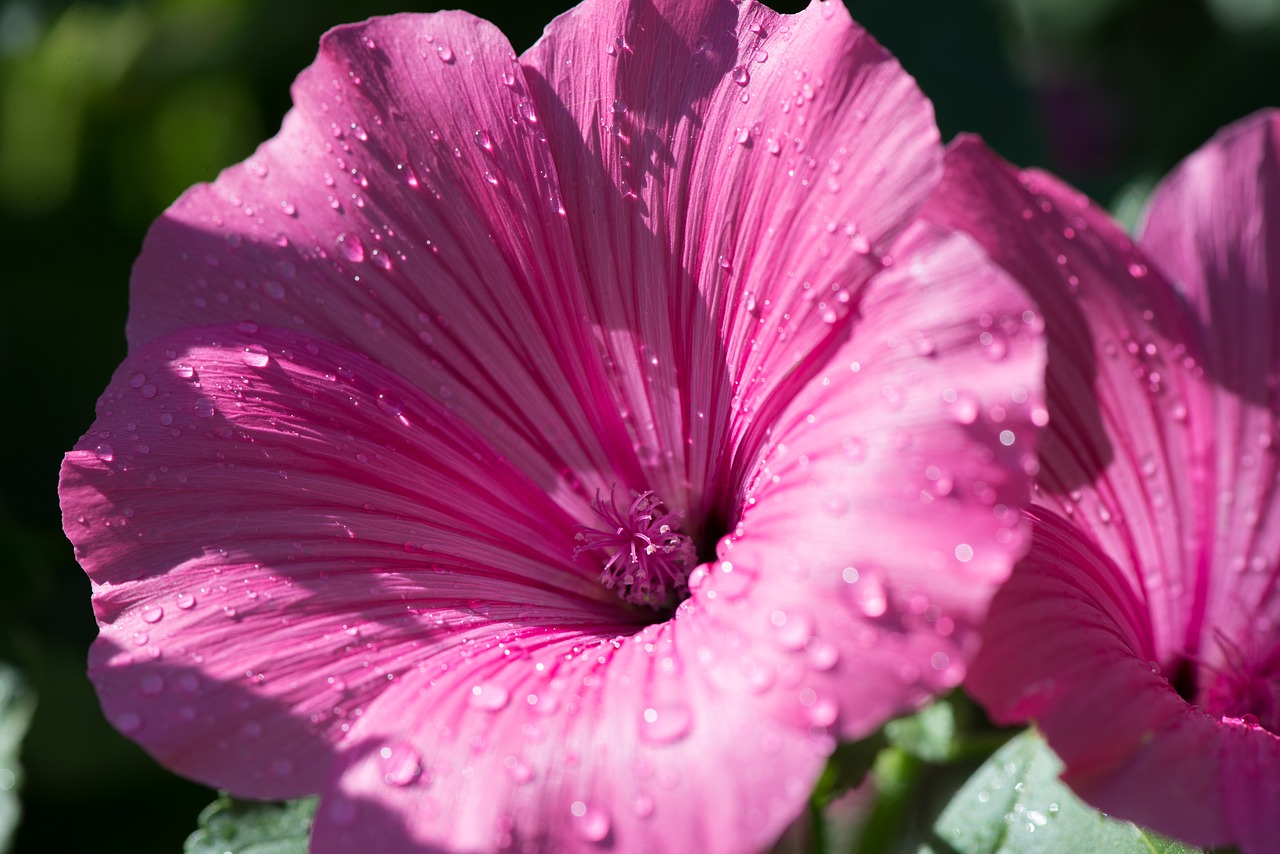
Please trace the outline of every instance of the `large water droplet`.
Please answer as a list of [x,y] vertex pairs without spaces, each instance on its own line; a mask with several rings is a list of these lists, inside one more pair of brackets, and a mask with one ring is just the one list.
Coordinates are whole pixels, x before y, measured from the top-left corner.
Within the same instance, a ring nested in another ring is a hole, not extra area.
[[389,784],[402,787],[407,786],[419,780],[423,773],[423,769],[420,754],[412,747],[406,744],[402,744],[394,747],[382,747],[380,753],[384,777],[384,781]]
[[356,263],[363,262],[365,255],[365,247],[358,236],[344,231],[336,239],[337,250],[342,257],[351,262]]
[[610,828],[610,820],[607,814],[595,806],[588,806],[584,801],[576,801],[571,804],[570,811],[575,819],[575,825],[579,836],[584,840],[595,843],[604,841],[609,834]]
[[681,739],[689,732],[692,722],[692,714],[687,706],[676,704],[664,704],[644,709],[641,716],[640,733],[645,740],[655,743],[667,743]]
[[242,359],[246,365],[256,368],[264,368],[270,363],[270,356],[264,347],[257,345],[244,348],[242,355]]
[[473,686],[468,701],[472,707],[492,712],[498,711],[506,707],[510,698],[509,690],[495,683],[486,683]]

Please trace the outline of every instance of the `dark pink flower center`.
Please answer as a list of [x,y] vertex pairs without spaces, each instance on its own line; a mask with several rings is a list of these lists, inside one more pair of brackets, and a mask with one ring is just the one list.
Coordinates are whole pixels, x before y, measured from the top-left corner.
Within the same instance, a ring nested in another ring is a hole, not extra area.
[[1211,713],[1253,725],[1259,725],[1274,733],[1280,733],[1280,647],[1262,652],[1243,648],[1218,632],[1216,639],[1223,652],[1223,662],[1217,667],[1206,668],[1202,676],[1206,683],[1199,702]]
[[688,596],[688,578],[698,561],[692,539],[678,530],[683,520],[683,512],[665,510],[662,503],[651,490],[633,495],[625,511],[619,509],[612,489],[607,502],[598,495],[591,505],[601,521],[599,527],[584,527],[578,530],[575,557],[587,555],[603,560],[600,581],[608,589],[615,590],[624,601],[657,609],[669,608]]

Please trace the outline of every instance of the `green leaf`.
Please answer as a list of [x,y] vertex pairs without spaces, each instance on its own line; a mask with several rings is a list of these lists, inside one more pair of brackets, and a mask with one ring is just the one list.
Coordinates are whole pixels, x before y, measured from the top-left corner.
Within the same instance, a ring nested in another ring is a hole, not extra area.
[[34,697],[26,687],[17,670],[0,662],[0,852],[8,851],[12,835],[20,818],[20,804],[18,795],[22,774],[18,760],[21,742],[27,730],[35,704]]
[[1158,176],[1146,174],[1131,181],[1123,187],[1112,201],[1110,208],[1113,216],[1130,235],[1134,233],[1145,211],[1148,198],[1159,181]]
[[310,829],[317,802],[316,797],[287,802],[260,802],[242,801],[223,795],[203,810],[199,818],[199,829],[188,837],[184,846],[185,854],[306,854]]
[[888,722],[884,728],[889,744],[927,762],[942,763],[951,759],[955,750],[956,726],[955,712],[950,701],[942,698],[913,715]]
[[934,825],[931,840],[919,848],[920,854],[1028,854],[1045,851],[1104,851],[1113,854],[1195,854],[1200,850],[1166,839],[1133,824],[1112,819],[1084,804],[1057,778],[1063,765],[1037,732],[1030,729],[1008,742],[987,760],[950,801]]

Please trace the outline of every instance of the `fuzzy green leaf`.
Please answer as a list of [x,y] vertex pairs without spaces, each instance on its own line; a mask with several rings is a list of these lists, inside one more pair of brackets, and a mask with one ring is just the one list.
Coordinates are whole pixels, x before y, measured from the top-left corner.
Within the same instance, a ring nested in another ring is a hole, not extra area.
[[260,802],[242,801],[223,795],[203,810],[199,818],[199,829],[186,839],[185,854],[306,854],[310,829],[318,799],[310,798],[287,802]]

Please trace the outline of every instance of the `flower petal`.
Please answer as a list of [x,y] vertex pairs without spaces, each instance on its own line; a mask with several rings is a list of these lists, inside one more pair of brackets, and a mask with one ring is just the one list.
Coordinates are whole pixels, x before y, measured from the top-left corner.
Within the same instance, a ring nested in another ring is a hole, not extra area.
[[[1018,507],[1027,500],[1035,459],[1036,421],[1043,418],[1040,387],[1043,358],[1039,319],[1023,292],[968,239],[920,224],[907,232],[894,248],[895,265],[869,286],[854,335],[778,420],[768,453],[749,481],[745,512],[735,537],[723,543],[721,554],[740,573],[760,579],[748,595],[757,613],[734,622],[782,660],[773,666],[802,673],[798,691],[777,693],[779,713],[802,724],[834,726],[844,738],[862,737],[896,715],[959,683],[976,642],[973,631],[997,586],[1027,546]],[[839,712],[839,720],[814,720],[813,692]]]
[[396,367],[412,385],[440,396],[467,424],[494,426],[489,439],[500,452],[527,461],[530,447],[573,488],[576,476],[583,506],[614,481],[640,482],[634,452],[608,391],[589,327],[568,224],[548,200],[559,193],[556,169],[537,126],[524,118],[532,99],[513,50],[494,26],[460,12],[423,16],[403,15],[335,29],[324,37],[316,62],[299,76],[282,130],[244,164],[224,171],[216,182],[190,189],[153,227],[133,273],[129,339],[132,348],[171,331],[220,323],[299,330]]
[[1084,799],[1102,810],[1200,845],[1220,845],[1230,838],[1220,810],[1204,807],[1220,798],[1217,724],[1178,696],[1158,666],[1146,604],[1134,594],[1112,560],[1073,523],[1048,510],[1036,508],[1033,549],[996,596],[984,629],[984,642],[965,684],[999,724],[1033,719],[1067,766],[1062,778]]
[[[1214,537],[1211,548],[1207,621],[1244,651],[1265,656],[1276,646],[1275,627],[1280,620],[1280,487],[1280,396],[1276,392],[1280,358],[1280,112],[1271,109],[1230,125],[1173,171],[1153,193],[1140,242],[1179,285],[1207,329],[1203,369],[1214,385],[1207,429],[1212,431],[1214,450],[1203,488],[1203,513],[1211,514]],[[1210,638],[1204,638],[1204,655],[1211,664],[1221,664],[1224,651]]]
[[352,729],[352,741],[321,801],[312,842],[316,852],[376,850],[495,850],[510,846],[532,850],[670,850],[734,852],[764,848],[800,812],[832,746],[829,739],[775,724],[746,703],[727,702],[697,661],[724,644],[731,627],[700,618],[674,620],[631,636],[529,637],[526,644],[492,645],[467,659],[448,652],[424,663],[419,674],[404,678],[369,708]]
[[342,347],[286,332],[213,327],[166,338],[136,349],[100,401],[98,421],[64,463],[61,486],[65,529],[94,585],[95,610],[103,632],[91,654],[91,671],[108,717],[171,768],[242,795],[282,797],[316,791],[348,721],[425,651],[454,643],[479,623],[491,637],[495,624],[532,611],[555,614],[528,624],[602,625],[609,631],[635,630],[635,616],[572,560],[575,519],[442,404],[393,373]]
[[[895,60],[850,20],[842,4],[821,2],[794,16],[778,15],[761,4],[589,0],[555,20],[524,58],[554,159],[565,177],[564,208],[576,234],[591,307],[633,432],[641,448],[662,449],[649,464],[652,488],[695,516],[727,512],[741,484],[709,476],[729,469],[733,455],[753,461],[761,436],[746,436],[752,424],[767,424],[847,334],[861,287],[880,269],[879,256],[909,221],[938,178],[940,151],[931,107]],[[684,494],[711,483],[717,494]]]
[[1280,800],[1280,776],[1275,772],[1280,766],[1280,736],[1241,721],[1224,722],[1220,730],[1222,762],[1221,783],[1225,812],[1229,816],[1234,838],[1241,851],[1251,854],[1257,854],[1273,849],[1280,834],[1280,810],[1275,809]]
[[1073,520],[1094,539],[1143,598],[1152,614],[1157,661],[1171,669],[1201,626],[1193,605],[1203,569],[1196,556],[1202,529],[1199,504],[1204,474],[1207,399],[1200,373],[1200,333],[1197,325],[1166,281],[1110,219],[1080,194],[1046,174],[1017,171],[975,140],[963,140],[948,150],[946,175],[924,216],[946,227],[964,229],[974,236],[1041,306],[1049,348],[1046,384],[1049,421],[1042,448],[1036,501]]
[[[1268,449],[1275,414],[1255,401],[1280,363],[1273,343],[1277,301],[1264,294],[1274,279],[1253,280],[1262,250],[1252,244],[1269,220],[1256,193],[1256,174],[1275,161],[1268,128],[1256,120],[1183,166],[1170,189],[1156,192],[1145,256],[1095,207],[1050,176],[1016,172],[970,141],[953,148],[937,206],[926,215],[943,224],[970,228],[1028,287],[1050,317],[1049,422],[1032,550],[994,601],[968,687],[999,721],[1034,719],[1066,763],[1065,781],[1098,808],[1199,845],[1243,844],[1246,850],[1269,850],[1274,840],[1263,799],[1277,786],[1261,760],[1244,760],[1234,728],[1251,728],[1250,720],[1220,717],[1222,709],[1255,701],[1248,693],[1217,697],[1215,683],[1239,678],[1273,692],[1275,542],[1270,498],[1275,486],[1274,458]],[[1168,256],[1174,275],[1187,279],[1188,258],[1204,248],[1198,282],[1178,292],[1156,266]],[[1259,729],[1249,737],[1253,756],[1271,756],[1273,735]],[[1217,326],[1226,315],[1242,321],[1228,336]],[[1078,418],[1076,409],[1097,400],[1097,417]],[[1257,791],[1242,795],[1242,773]],[[1006,213],[1024,208],[1026,225]]]

